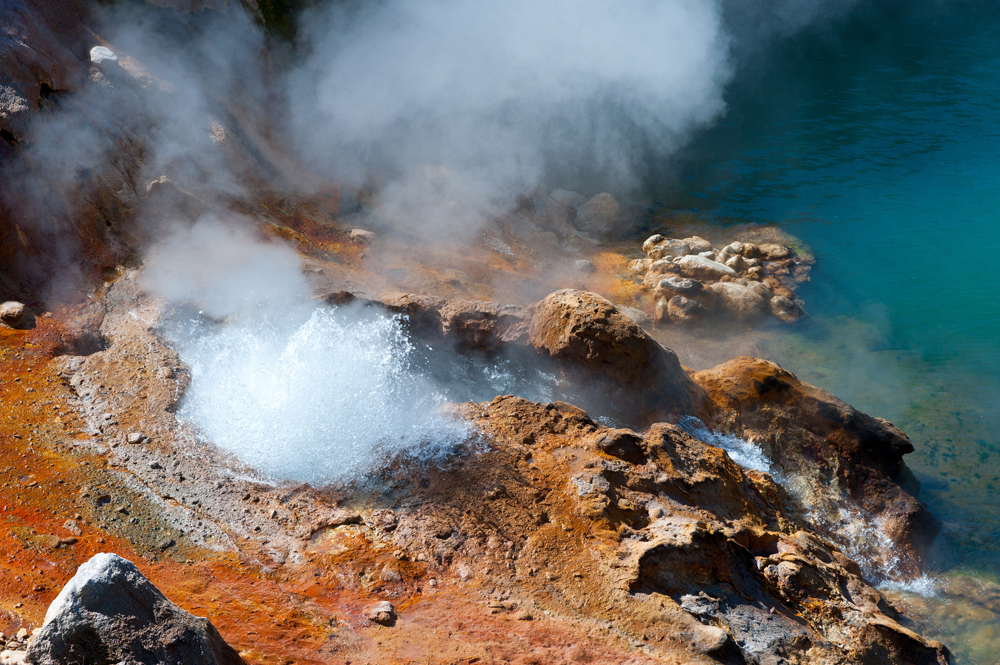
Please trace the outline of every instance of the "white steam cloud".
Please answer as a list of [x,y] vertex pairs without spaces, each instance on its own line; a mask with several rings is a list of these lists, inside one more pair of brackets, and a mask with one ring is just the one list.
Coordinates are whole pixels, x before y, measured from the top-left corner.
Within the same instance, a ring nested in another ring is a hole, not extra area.
[[352,481],[402,456],[427,460],[446,454],[469,435],[463,423],[437,413],[444,399],[412,364],[413,348],[398,319],[344,308],[335,311],[312,303],[295,252],[281,245],[261,242],[243,230],[207,217],[187,230],[177,230],[148,257],[145,287],[180,307],[197,302],[201,312],[177,315],[166,334],[192,372],[192,381],[178,416],[194,423],[209,440],[267,475],[315,483]]
[[711,1],[513,0],[391,0],[347,9],[333,4],[307,12],[301,24],[309,55],[292,76],[290,111],[299,147],[315,167],[354,185],[388,180],[411,198],[415,184],[427,180],[419,168],[431,163],[463,176],[461,190],[502,204],[552,177],[568,187],[589,178],[603,189],[628,189],[635,185],[648,153],[671,154],[695,129],[716,119],[725,110],[721,93],[732,72],[720,3]]

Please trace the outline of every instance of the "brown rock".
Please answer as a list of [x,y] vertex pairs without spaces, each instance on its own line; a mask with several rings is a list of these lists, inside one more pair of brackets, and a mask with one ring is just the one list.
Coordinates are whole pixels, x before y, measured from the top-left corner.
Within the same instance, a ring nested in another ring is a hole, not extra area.
[[18,329],[30,328],[34,326],[34,318],[26,306],[22,303],[14,301],[8,301],[0,304],[0,324],[11,328]]
[[680,325],[692,324],[702,321],[708,313],[706,309],[700,302],[678,295],[673,297],[668,301],[667,306],[668,315],[671,322]]
[[662,347],[629,318],[618,311],[612,303],[596,294],[569,289],[554,292],[537,304],[530,328],[529,343],[537,349],[552,356],[601,373],[635,390],[653,393],[661,408],[682,413],[693,413],[700,398],[700,392],[691,383],[673,352]]
[[373,605],[366,607],[363,613],[364,617],[375,623],[386,626],[394,626],[397,617],[394,606],[389,601],[382,601]]

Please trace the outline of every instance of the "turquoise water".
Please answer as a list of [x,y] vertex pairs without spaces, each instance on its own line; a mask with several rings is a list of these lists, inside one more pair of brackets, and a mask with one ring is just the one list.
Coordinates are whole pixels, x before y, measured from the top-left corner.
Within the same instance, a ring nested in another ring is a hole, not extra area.
[[743,71],[728,94],[729,111],[722,123],[698,137],[660,185],[660,196],[670,208],[688,208],[723,223],[753,221],[775,223],[803,240],[817,255],[812,281],[801,290],[812,320],[773,345],[772,353],[782,365],[864,410],[890,418],[911,435],[917,450],[907,461],[923,484],[922,498],[945,523],[930,566],[946,588],[934,601],[921,604],[928,630],[950,643],[960,663],[1000,662],[1000,616],[990,611],[956,618],[946,604],[980,603],[947,593],[947,580],[967,576],[981,584],[1000,579],[1000,299],[997,294],[1000,248],[1000,9],[992,3],[934,3],[922,9],[858,17],[846,24],[797,38]]

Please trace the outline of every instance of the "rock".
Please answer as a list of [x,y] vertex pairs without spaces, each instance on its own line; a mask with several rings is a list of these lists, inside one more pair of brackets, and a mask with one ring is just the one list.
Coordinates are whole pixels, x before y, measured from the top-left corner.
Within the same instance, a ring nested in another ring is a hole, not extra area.
[[661,279],[654,290],[654,294],[670,294],[667,298],[675,294],[690,296],[702,293],[704,289],[704,285],[698,280],[675,277],[669,277]]
[[681,272],[685,276],[701,279],[716,280],[723,276],[736,277],[737,273],[731,268],[725,265],[701,256],[689,256],[682,257],[677,263]]
[[596,268],[592,261],[588,259],[580,259],[576,260],[574,264],[576,269],[581,272],[587,274],[591,274],[596,272]]
[[27,661],[25,660],[27,652],[23,650],[13,650],[7,649],[0,652],[0,665],[22,665]]
[[90,51],[90,60],[94,65],[111,64],[118,64],[118,58],[116,54],[109,49],[103,46],[95,46]]
[[672,275],[676,275],[680,270],[679,265],[671,261],[663,260],[659,260],[652,263],[644,276],[642,286],[646,291],[654,292],[662,279]]
[[77,521],[71,519],[67,519],[63,524],[63,528],[74,536],[78,537],[82,535],[82,531]]
[[759,290],[747,285],[732,282],[709,284],[706,288],[719,296],[717,308],[719,312],[741,322],[751,324],[758,324],[765,320],[768,314],[768,300]]
[[758,259],[761,255],[761,250],[756,244],[752,243],[743,243],[743,251],[741,252],[743,256],[749,259]]
[[29,309],[22,303],[14,301],[8,301],[0,304],[0,324],[15,329],[24,329],[34,327],[34,318]]
[[529,611],[525,610],[519,610],[514,616],[516,620],[521,621],[529,621],[533,620],[533,616]]
[[760,281],[763,277],[763,270],[760,266],[756,266],[748,269],[744,277],[750,280]]
[[578,210],[575,225],[582,231],[598,236],[604,236],[612,234],[618,224],[619,204],[609,193],[601,193],[592,198]]
[[726,265],[739,273],[744,272],[750,267],[746,259],[741,255],[737,254],[725,261],[725,265]]
[[57,665],[76,662],[101,663],[125,662],[145,665],[201,663],[208,665],[245,665],[238,652],[228,645],[208,619],[195,617],[170,601],[130,562],[114,554],[98,554],[82,565],[49,607],[43,625],[28,647],[26,662],[37,665]]
[[506,243],[495,237],[487,237],[485,240],[485,244],[493,251],[503,256],[514,256],[514,253],[511,247]]
[[394,606],[389,601],[381,601],[364,609],[363,616],[373,622],[385,626],[394,626],[397,617]]
[[672,323],[679,324],[690,324],[702,321],[708,313],[705,307],[698,302],[687,298],[683,296],[678,295],[671,298],[667,303],[667,309],[669,318]]
[[660,243],[667,239],[660,234],[654,234],[645,240],[642,246],[643,251],[648,254],[651,249]]
[[176,544],[173,538],[166,537],[157,542],[156,548],[161,551],[165,551],[172,547]]
[[367,230],[355,228],[350,230],[349,234],[349,238],[354,241],[365,244],[369,244],[375,240],[376,236],[374,232]]
[[684,256],[690,252],[690,247],[684,242],[674,239],[662,239],[654,244],[649,245],[649,240],[663,236],[654,236],[643,244],[643,248],[649,258],[655,260],[663,259],[667,257],[675,258]]
[[643,327],[647,327],[652,324],[653,320],[651,316],[642,310],[630,306],[616,305],[621,312]]
[[146,438],[145,435],[139,432],[133,432],[127,435],[127,442],[130,444],[139,444],[145,441]]
[[569,289],[553,292],[536,305],[529,333],[529,343],[539,351],[603,374],[633,390],[642,390],[646,399],[654,399],[663,408],[692,413],[699,398],[697,392],[690,392],[691,385],[675,354],[661,346],[610,302],[597,294]]
[[572,209],[580,209],[587,201],[586,197],[576,192],[567,190],[557,189],[550,194],[550,198],[567,208]]
[[775,296],[769,300],[769,306],[771,314],[777,318],[785,322],[794,322],[801,318],[805,313],[800,305],[793,301],[783,296]]
[[637,259],[630,262],[627,267],[630,272],[636,274],[645,274],[654,260],[648,259]]
[[682,240],[690,247],[690,252],[694,254],[699,254],[706,251],[711,251],[712,247],[711,243],[703,238],[697,236],[693,236]]
[[760,258],[767,260],[782,260],[790,258],[795,254],[788,246],[771,243],[759,245]]
[[669,323],[668,298],[659,298],[655,307],[655,311],[653,319],[656,324],[662,324]]

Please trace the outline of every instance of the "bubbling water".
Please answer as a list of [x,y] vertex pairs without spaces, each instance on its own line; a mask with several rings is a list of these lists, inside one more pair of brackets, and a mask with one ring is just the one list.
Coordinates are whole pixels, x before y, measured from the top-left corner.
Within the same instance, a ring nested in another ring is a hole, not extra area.
[[226,324],[212,330],[189,321],[188,335],[177,335],[173,341],[182,358],[191,367],[192,381],[178,416],[197,425],[205,437],[267,475],[314,483],[346,481],[371,472],[402,455],[427,460],[439,459],[470,436],[465,423],[441,414],[439,409],[446,399],[412,366],[413,348],[398,317],[370,316],[324,308],[312,310],[303,320],[290,325]]

